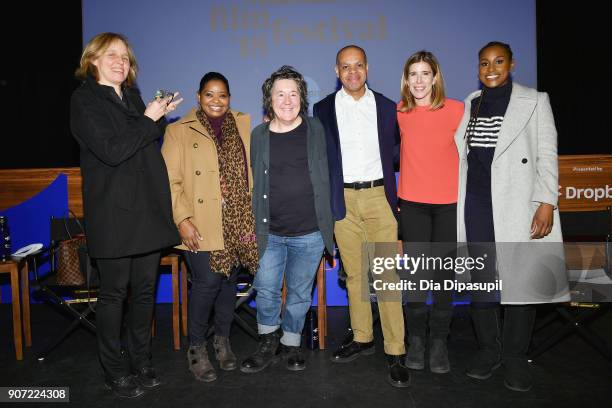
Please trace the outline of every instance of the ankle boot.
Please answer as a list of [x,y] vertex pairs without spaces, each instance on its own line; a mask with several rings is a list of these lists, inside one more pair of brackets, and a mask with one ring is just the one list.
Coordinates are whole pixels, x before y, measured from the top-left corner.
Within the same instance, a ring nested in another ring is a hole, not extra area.
[[189,369],[193,374],[196,380],[207,382],[215,381],[217,377],[215,370],[209,359],[206,347],[206,342],[202,345],[189,347],[187,354]]
[[495,369],[499,368],[501,364],[501,342],[500,337],[499,308],[472,308],[471,313],[479,349],[470,365],[466,371],[466,375],[472,378],[484,380],[490,377]]
[[447,340],[450,330],[450,326],[453,313],[453,309],[434,309],[430,312],[429,328],[430,326],[430,340],[429,363],[431,372],[439,374],[448,373],[450,370],[450,364],[448,356]]
[[282,336],[282,331],[279,327],[279,329],[271,333],[260,335],[260,340],[257,349],[254,354],[247,358],[241,365],[240,371],[246,373],[255,373],[261,371],[278,360],[280,348],[279,347],[280,339]]
[[503,333],[503,345],[504,385],[511,390],[524,392],[530,390],[532,386],[532,379],[527,358],[527,354],[531,339],[532,331],[535,318],[535,308],[530,305],[520,305],[515,306],[505,306]]
[[423,370],[425,365],[426,330],[427,326],[428,310],[426,306],[411,304],[407,304],[403,306],[406,319],[406,327],[408,331],[408,346],[405,363],[406,367],[416,370]]
[[215,356],[219,363],[221,369],[226,371],[230,371],[236,369],[237,365],[237,360],[231,348],[229,337],[224,337],[215,335],[214,337],[213,344],[215,352]]
[[438,374],[444,374],[450,372],[450,364],[448,356],[447,342],[446,339],[436,338],[431,338],[430,341],[429,358],[430,372]]

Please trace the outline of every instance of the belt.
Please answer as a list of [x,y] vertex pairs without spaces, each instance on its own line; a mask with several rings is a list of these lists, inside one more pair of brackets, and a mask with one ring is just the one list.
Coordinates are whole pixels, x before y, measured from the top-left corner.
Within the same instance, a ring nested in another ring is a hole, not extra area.
[[380,186],[384,185],[384,180],[383,178],[371,181],[358,182],[350,183],[345,183],[343,184],[344,188],[349,188],[357,190]]

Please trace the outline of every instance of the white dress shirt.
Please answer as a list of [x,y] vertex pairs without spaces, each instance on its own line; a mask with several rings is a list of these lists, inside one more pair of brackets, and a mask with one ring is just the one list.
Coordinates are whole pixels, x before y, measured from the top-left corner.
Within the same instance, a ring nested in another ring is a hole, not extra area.
[[382,165],[380,155],[377,125],[376,103],[373,92],[366,87],[365,94],[357,101],[342,88],[335,96],[335,105],[342,159],[344,182],[349,183],[361,181],[370,181],[379,179],[383,177]]

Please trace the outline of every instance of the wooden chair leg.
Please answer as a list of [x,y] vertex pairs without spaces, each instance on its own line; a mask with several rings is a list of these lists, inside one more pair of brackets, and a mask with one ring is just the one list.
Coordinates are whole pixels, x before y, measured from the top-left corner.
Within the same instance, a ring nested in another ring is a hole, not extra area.
[[25,337],[25,346],[30,348],[32,344],[31,335],[30,306],[30,300],[29,277],[29,271],[27,261],[23,261],[21,268],[22,297],[21,297],[23,316],[23,326]]
[[13,327],[15,351],[17,360],[23,360],[22,328],[21,315],[20,295],[19,274],[17,264],[11,265],[10,275],[12,295],[12,309]]
[[327,321],[326,311],[326,295],[325,272],[325,258],[322,258],[317,273],[317,294],[318,292],[317,315],[318,321],[317,323],[319,339],[319,349],[324,350],[326,346],[326,335],[327,329],[326,325]]
[[[326,293],[325,272],[326,258],[323,257],[319,265],[316,276],[317,284],[317,292],[318,296],[317,301],[317,323],[319,339],[319,349],[324,350],[326,346],[327,320]],[[285,282],[283,280],[282,295],[282,305],[284,305],[286,300],[286,294],[287,290]]]
[[173,339],[174,350],[180,350],[179,316],[179,262],[178,257],[173,257],[171,266],[172,270],[171,280],[172,284],[172,317]]
[[151,337],[156,337],[157,332],[156,331],[156,318],[154,313],[152,320],[151,327]]
[[181,310],[182,328],[182,332],[183,336],[188,336],[188,300],[187,277],[187,270],[185,262],[181,260],[181,270],[180,268],[181,276],[181,288],[180,292],[181,300]]

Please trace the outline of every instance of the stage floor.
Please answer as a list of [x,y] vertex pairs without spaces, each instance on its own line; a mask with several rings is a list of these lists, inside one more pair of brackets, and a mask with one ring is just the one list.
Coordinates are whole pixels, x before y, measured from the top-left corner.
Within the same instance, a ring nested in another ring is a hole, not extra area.
[[[225,372],[218,370],[218,380],[211,383],[196,382],[188,371],[186,358],[187,338],[182,338],[182,351],[173,351],[171,335],[171,304],[159,304],[157,308],[157,335],[153,340],[153,362],[165,384],[137,399],[121,403],[134,407],[344,407],[545,407],[608,407],[612,398],[612,361],[607,360],[579,337],[573,335],[544,354],[531,365],[535,380],[533,390],[525,394],[509,391],[503,385],[503,370],[497,370],[491,379],[484,381],[473,380],[463,374],[467,361],[476,349],[467,306],[456,307],[449,347],[452,372],[439,376],[428,371],[413,372],[411,386],[404,389],[394,389],[386,383],[386,367],[379,327],[376,331],[376,353],[347,364],[332,364],[329,358],[346,333],[348,318],[347,307],[328,308],[329,324],[328,349],[324,351],[307,351],[307,370],[300,372],[290,372],[280,363],[258,374],[247,375],[239,371]],[[70,386],[71,407],[110,407],[118,401],[103,385],[103,378],[96,354],[95,337],[83,328],[78,330],[48,356],[44,362],[38,362],[33,354],[64,328],[69,321],[45,304],[32,305],[33,349],[26,349],[23,362],[16,361],[13,347],[10,305],[2,304],[0,308],[0,386]],[[254,351],[256,342],[235,326],[232,333],[232,347],[240,360]],[[593,323],[592,328],[612,342],[612,312]],[[535,335],[536,342],[554,327]]]

